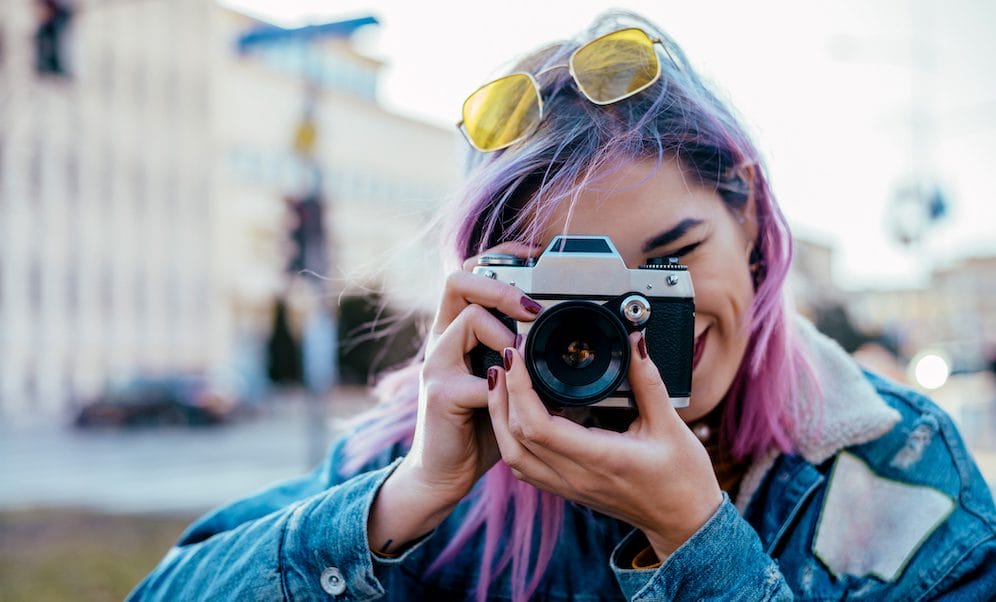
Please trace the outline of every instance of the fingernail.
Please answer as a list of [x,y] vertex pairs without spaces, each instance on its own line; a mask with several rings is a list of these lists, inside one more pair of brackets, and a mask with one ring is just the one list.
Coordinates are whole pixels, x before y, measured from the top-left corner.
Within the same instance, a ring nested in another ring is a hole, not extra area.
[[513,357],[513,352],[511,348],[505,348],[503,356],[505,370],[510,370],[511,368]]
[[527,296],[523,296],[520,300],[522,307],[534,315],[539,314],[542,309],[542,306],[534,300]]
[[638,348],[640,355],[642,359],[647,359],[648,355],[646,344],[645,335],[641,334],[640,340],[638,342]]
[[497,380],[497,367],[492,366],[487,369],[487,375],[488,387],[489,391],[494,390]]
[[519,349],[523,339],[522,335],[518,333],[515,335],[513,347],[517,349]]

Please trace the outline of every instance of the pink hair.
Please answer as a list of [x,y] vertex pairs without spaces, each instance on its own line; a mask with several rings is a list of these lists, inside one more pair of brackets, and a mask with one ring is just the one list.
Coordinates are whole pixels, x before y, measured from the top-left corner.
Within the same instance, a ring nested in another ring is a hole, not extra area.
[[[786,220],[772,197],[758,152],[731,111],[697,75],[678,46],[658,28],[630,13],[611,13],[599,18],[582,39],[586,40],[624,25],[637,25],[663,40],[676,64],[661,56],[662,75],[654,85],[632,98],[607,106],[596,106],[579,95],[566,69],[549,70],[539,78],[545,98],[544,119],[533,136],[506,150],[488,154],[471,153],[466,188],[447,212],[449,228],[445,239],[457,243],[448,258],[452,268],[461,265],[463,260],[505,240],[537,241],[539,228],[561,202],[571,202],[579,185],[637,158],[678,159],[687,174],[704,184],[713,185],[731,210],[742,209],[752,191],[759,231],[756,243],[761,266],[748,322],[749,342],[742,365],[726,397],[721,436],[737,458],[751,458],[772,448],[791,452],[795,420],[789,401],[798,391],[801,378],[810,371],[803,352],[790,336],[783,287],[792,257],[792,241]],[[453,562],[472,536],[485,529],[477,593],[483,601],[494,578],[510,567],[513,600],[525,601],[535,592],[551,557],[563,517],[565,500],[517,481],[501,461],[485,475],[469,501],[469,509],[461,525],[429,571]],[[382,379],[375,390],[383,403],[363,418],[365,426],[347,443],[344,475],[353,473],[392,446],[410,447],[415,423],[420,362],[416,359],[411,365]],[[564,43],[542,49],[522,61],[514,70],[538,73],[546,67],[565,63],[578,43]],[[730,186],[743,173],[753,174],[749,187]],[[539,551],[531,550],[536,525],[540,528]]]

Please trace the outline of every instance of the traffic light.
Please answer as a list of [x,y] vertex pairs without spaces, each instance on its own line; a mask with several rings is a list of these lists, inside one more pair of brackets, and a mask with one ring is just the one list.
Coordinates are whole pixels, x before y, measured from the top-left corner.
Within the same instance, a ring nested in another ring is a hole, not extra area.
[[298,273],[302,271],[310,271],[322,275],[326,273],[327,265],[324,224],[324,214],[323,201],[320,195],[314,194],[301,198],[287,198],[293,217],[293,226],[290,233],[290,237],[294,247],[287,268],[290,273]]

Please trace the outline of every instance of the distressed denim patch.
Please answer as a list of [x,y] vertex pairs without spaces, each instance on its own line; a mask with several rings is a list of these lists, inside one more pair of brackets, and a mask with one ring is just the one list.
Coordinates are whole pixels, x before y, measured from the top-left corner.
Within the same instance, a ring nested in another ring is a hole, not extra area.
[[813,552],[836,577],[846,574],[857,576],[873,575],[886,581],[894,581],[925,540],[949,515],[956,506],[953,499],[933,488],[905,483],[885,478],[874,473],[865,462],[851,453],[843,452],[838,456],[829,483],[813,544]]

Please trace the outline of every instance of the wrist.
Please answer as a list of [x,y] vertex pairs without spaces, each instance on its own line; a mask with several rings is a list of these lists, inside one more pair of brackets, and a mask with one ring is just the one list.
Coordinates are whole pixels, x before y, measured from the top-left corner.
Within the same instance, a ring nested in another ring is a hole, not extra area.
[[722,492],[717,492],[713,502],[696,505],[693,511],[666,526],[650,529],[642,529],[658,559],[664,561],[682,545],[696,534],[716,513],[723,501]]
[[399,553],[409,544],[433,531],[452,511],[461,499],[440,495],[429,486],[403,461],[383,483],[373,502],[368,519],[368,543],[371,550],[380,555],[390,556]]

